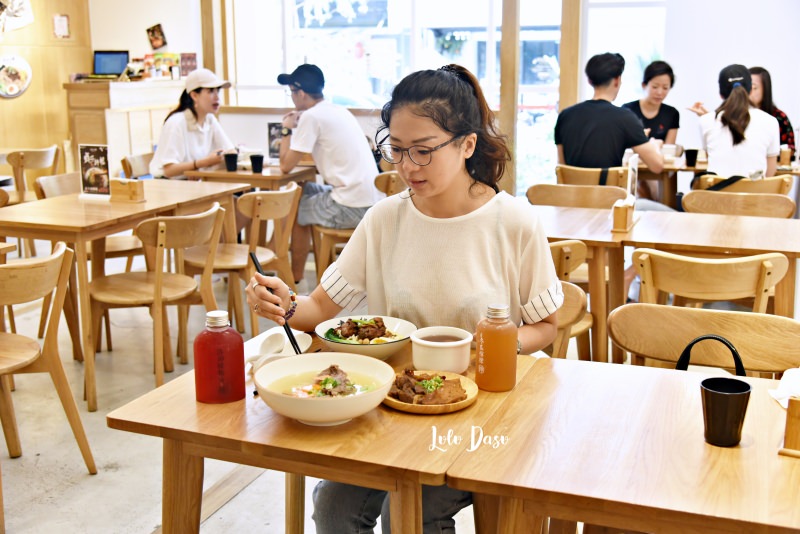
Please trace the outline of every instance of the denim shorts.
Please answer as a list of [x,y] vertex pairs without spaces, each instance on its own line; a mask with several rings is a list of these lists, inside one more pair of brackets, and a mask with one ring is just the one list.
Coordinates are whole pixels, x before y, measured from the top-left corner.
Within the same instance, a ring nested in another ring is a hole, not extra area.
[[298,225],[306,226],[315,224],[333,228],[353,228],[357,226],[369,207],[357,208],[344,206],[334,201],[331,197],[332,187],[328,185],[323,185],[312,182],[306,182],[303,186],[303,191],[298,209],[297,220]]

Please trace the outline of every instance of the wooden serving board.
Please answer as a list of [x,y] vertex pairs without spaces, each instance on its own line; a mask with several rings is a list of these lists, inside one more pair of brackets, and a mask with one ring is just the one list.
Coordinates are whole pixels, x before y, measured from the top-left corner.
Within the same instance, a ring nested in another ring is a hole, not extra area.
[[428,405],[410,404],[388,396],[385,397],[383,404],[400,411],[416,414],[429,415],[445,414],[455,412],[467,408],[476,401],[478,393],[478,388],[475,382],[469,378],[459,374],[445,371],[423,370],[415,370],[415,374],[432,374],[444,376],[447,380],[457,378],[461,380],[461,385],[465,389],[467,396],[464,400],[454,403],[439,405]]

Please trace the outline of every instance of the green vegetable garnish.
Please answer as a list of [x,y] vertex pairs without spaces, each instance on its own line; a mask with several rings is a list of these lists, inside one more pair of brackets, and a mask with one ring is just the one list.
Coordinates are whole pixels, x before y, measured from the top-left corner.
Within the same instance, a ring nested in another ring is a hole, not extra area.
[[326,389],[330,390],[336,388],[339,384],[337,380],[331,377],[326,377],[320,382],[320,386],[324,389]]
[[340,336],[334,328],[331,328],[325,333],[324,338],[335,341],[349,343],[347,339]]
[[431,393],[439,388],[443,385],[444,381],[441,376],[435,376],[434,378],[427,380],[423,380],[418,383],[425,389],[427,393]]

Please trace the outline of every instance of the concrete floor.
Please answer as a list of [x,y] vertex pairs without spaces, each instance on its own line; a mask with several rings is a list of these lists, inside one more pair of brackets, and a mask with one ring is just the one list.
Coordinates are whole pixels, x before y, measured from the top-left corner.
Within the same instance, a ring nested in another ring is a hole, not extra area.
[[[17,416],[23,455],[12,460],[5,449],[0,456],[7,533],[140,533],[161,532],[161,439],[114,430],[106,426],[105,417],[107,413],[153,389],[152,358],[152,322],[146,309],[111,309],[113,352],[105,350],[97,356],[98,411],[89,414],[82,398],[83,367],[81,363],[72,360],[71,343],[62,319],[59,340],[61,358],[70,381],[98,469],[98,475],[89,475],[48,375],[17,375],[13,400]],[[202,524],[201,533],[208,534],[239,532],[280,533],[284,531],[284,481],[282,473],[258,469],[255,480]],[[38,325],[40,305],[15,306],[17,332],[35,337]],[[240,467],[226,462],[205,460],[205,490]],[[192,307],[189,319],[189,341],[204,327],[204,314],[201,307]],[[310,492],[317,480],[307,479],[305,532],[314,533]],[[457,515],[458,533],[474,533],[471,507]],[[214,284],[217,299],[221,306],[226,302],[227,284],[222,280]],[[169,381],[192,369],[192,365],[175,364],[175,372],[166,375]],[[169,312],[174,347],[177,319],[173,309]],[[110,264],[108,272],[122,271],[124,264]],[[308,269],[306,278],[313,288],[314,273]],[[261,332],[275,325],[262,319]],[[47,244],[37,244],[41,254],[48,250]]]

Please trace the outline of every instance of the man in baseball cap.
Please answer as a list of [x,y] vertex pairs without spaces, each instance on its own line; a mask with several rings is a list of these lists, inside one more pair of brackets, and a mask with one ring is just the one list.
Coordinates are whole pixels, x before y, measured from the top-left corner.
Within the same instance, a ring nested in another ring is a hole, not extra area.
[[280,74],[277,79],[278,83],[282,85],[287,85],[294,89],[300,89],[309,94],[321,94],[325,83],[323,74],[320,68],[312,64],[302,64],[295,69],[291,74]]
[[[322,94],[325,83],[323,72],[314,64],[299,65],[291,74],[282,74],[277,77],[278,84],[285,85],[296,109],[283,116],[279,158],[281,171],[288,174],[305,157],[311,156],[318,172],[324,180],[324,185],[311,181],[304,183],[296,223],[293,228],[291,244],[292,269],[295,283],[303,282],[306,259],[310,249],[311,225],[320,225],[332,228],[355,228],[368,208],[384,196],[373,185],[378,170],[364,131],[349,110],[326,100]],[[308,292],[300,286],[298,293]]]

